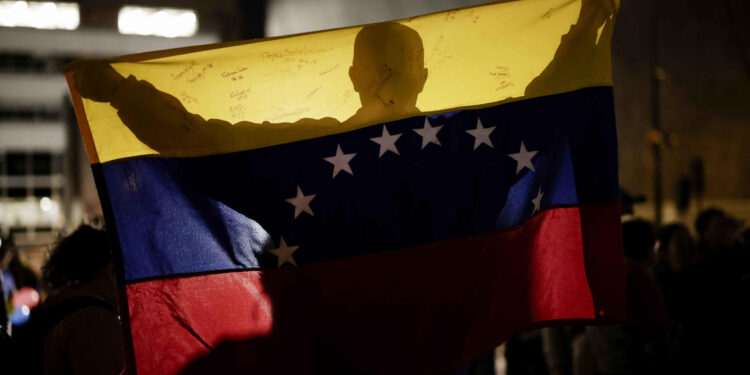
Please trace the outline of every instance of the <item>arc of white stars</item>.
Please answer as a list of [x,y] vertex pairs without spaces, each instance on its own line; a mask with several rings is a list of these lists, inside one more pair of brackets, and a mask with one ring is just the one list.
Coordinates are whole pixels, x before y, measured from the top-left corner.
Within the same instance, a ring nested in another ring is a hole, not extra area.
[[310,206],[310,202],[315,198],[315,194],[308,195],[304,195],[301,189],[298,184],[297,189],[297,195],[292,198],[286,199],[286,201],[294,206],[294,218],[296,219],[302,212],[306,212],[311,216],[315,216]]
[[519,153],[508,154],[508,156],[512,158],[517,161],[516,174],[520,173],[524,168],[528,168],[532,171],[535,171],[534,166],[532,162],[533,157],[537,154],[538,151],[528,151],[525,146],[524,142],[522,140]]
[[540,186],[538,193],[536,197],[532,199],[533,208],[532,215],[535,213],[540,211],[541,205],[541,200],[544,194],[543,193]]
[[480,145],[484,144],[492,148],[494,148],[489,136],[495,130],[495,126],[484,128],[480,118],[478,118],[477,122],[477,126],[475,129],[467,130],[465,131],[475,138],[474,147],[475,151]]
[[438,140],[437,135],[443,125],[432,127],[430,123],[428,118],[425,118],[424,126],[425,127],[413,130],[422,137],[422,149],[424,149],[428,144],[433,143],[437,145],[437,146],[441,146],[439,139]]
[[398,156],[399,152],[395,144],[402,134],[389,134],[385,125],[383,127],[382,135],[379,137],[370,138],[370,140],[376,143],[380,146],[379,153],[379,157],[381,157],[388,151],[394,152]]
[[278,248],[269,250],[272,254],[276,255],[278,259],[278,263],[277,267],[281,267],[284,263],[288,262],[295,266],[297,266],[296,262],[293,257],[293,253],[300,247],[298,246],[288,246],[282,236],[280,240],[280,245]]
[[340,144],[337,144],[337,150],[334,156],[324,158],[324,160],[334,165],[332,178],[335,178],[339,172],[344,171],[353,176],[353,172],[349,164],[349,163],[356,155],[356,153],[345,154],[342,150]]

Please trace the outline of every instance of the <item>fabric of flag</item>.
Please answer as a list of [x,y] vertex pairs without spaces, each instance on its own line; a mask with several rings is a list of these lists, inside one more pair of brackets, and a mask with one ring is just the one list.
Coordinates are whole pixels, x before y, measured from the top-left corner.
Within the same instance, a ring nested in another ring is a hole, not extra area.
[[611,82],[609,45],[617,4],[614,0],[531,0],[480,6],[385,23],[279,38],[201,46],[71,64],[66,70],[83,138],[91,161],[116,257],[129,371],[145,374],[191,372],[432,374],[454,371],[514,334],[533,327],[566,322],[600,323],[624,316],[624,287],[618,199],[617,150]]

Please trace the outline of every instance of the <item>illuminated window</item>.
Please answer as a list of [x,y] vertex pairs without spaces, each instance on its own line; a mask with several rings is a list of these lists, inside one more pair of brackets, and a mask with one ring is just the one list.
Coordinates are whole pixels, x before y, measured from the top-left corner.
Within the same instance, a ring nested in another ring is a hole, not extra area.
[[147,35],[152,35],[166,37],[188,37],[193,35],[197,32],[198,26],[196,11],[186,9],[156,8],[133,6],[125,6],[119,10],[118,19],[118,26],[119,32],[124,34]]
[[79,7],[77,3],[45,2],[9,1],[0,1],[0,26],[11,27],[28,27],[40,29],[61,29],[72,30],[78,28],[80,22]]

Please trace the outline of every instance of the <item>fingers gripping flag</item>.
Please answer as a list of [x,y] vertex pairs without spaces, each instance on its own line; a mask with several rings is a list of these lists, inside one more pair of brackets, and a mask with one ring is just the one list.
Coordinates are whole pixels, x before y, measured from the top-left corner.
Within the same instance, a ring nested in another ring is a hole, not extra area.
[[187,372],[322,373],[437,373],[455,370],[523,329],[562,320],[587,322],[615,320],[624,314],[615,134],[609,50],[616,3],[603,0],[537,0],[480,6],[397,21],[282,38],[194,47],[71,64],[66,70],[83,138],[92,164],[116,256],[129,370],[143,374]]

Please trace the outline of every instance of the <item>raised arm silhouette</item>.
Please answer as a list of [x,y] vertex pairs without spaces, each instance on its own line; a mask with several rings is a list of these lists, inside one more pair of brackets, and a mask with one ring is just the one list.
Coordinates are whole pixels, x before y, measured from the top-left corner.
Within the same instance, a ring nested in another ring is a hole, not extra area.
[[205,119],[198,114],[190,113],[177,98],[160,90],[147,81],[139,80],[135,76],[123,77],[106,62],[94,62],[74,72],[75,87],[83,97],[100,102],[109,102],[118,112],[120,118],[139,140],[158,152],[204,148],[212,145],[247,137],[257,136],[257,130],[262,127],[274,127],[282,132],[298,132],[300,127],[337,126],[356,122],[361,123],[386,118],[401,118],[420,112],[416,105],[417,97],[424,87],[428,73],[424,65],[424,50],[421,38],[415,30],[394,22],[366,26],[357,34],[354,45],[353,65],[348,69],[354,90],[359,94],[361,107],[353,116],[343,122],[329,117],[318,119],[303,118],[293,123],[257,123],[242,121],[233,124],[221,119]]
[[609,66],[611,64],[601,64],[596,59],[605,56],[609,56],[609,52],[603,54],[596,51],[600,48],[605,48],[598,45],[602,35],[611,35],[614,24],[614,17],[616,6],[616,0],[582,0],[578,19],[576,23],[571,26],[568,33],[563,35],[553,58],[543,71],[526,86],[525,95],[531,97],[549,95],[549,87],[565,87],[587,77],[591,71]]

